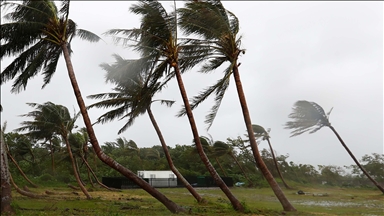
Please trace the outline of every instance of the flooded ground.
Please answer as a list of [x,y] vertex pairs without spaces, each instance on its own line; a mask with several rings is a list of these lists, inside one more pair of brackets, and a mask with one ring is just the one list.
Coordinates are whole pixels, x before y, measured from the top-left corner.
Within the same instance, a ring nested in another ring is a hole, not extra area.
[[315,206],[330,207],[350,207],[352,206],[357,207],[376,208],[383,208],[383,212],[384,210],[384,203],[377,201],[369,201],[361,203],[360,201],[359,203],[353,202],[333,201],[317,201],[309,200],[307,201],[296,201],[292,202],[301,205]]

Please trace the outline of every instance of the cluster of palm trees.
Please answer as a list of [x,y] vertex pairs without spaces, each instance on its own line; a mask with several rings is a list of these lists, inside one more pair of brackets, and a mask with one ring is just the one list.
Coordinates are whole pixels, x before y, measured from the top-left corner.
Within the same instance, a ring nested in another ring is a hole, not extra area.
[[[100,41],[100,37],[86,30],[77,28],[76,23],[69,18],[70,0],[63,0],[59,9],[51,0],[4,2],[1,7],[13,9],[5,17],[10,21],[1,25],[1,45],[0,58],[16,57],[1,73],[1,84],[13,79],[12,92],[16,93],[26,89],[28,81],[40,72],[44,77],[44,86],[48,84],[56,70],[59,58],[63,53],[69,77],[86,128],[87,136],[98,158],[106,164],[131,180],[161,202],[173,213],[181,212],[185,210],[169,199],[142,179],[103,152],[92,126],[87,109],[94,108],[113,108],[99,117],[96,123],[104,123],[117,119],[127,119],[126,123],[117,133],[121,133],[134,123],[135,119],[142,114],[147,113],[158,136],[165,153],[170,168],[185,185],[198,202],[204,201],[180,174],[167,151],[167,146],[151,110],[151,104],[157,101],[168,106],[172,105],[174,101],[153,99],[154,95],[164,89],[165,85],[175,78],[185,107],[179,112],[179,116],[187,115],[190,125],[196,149],[203,163],[216,183],[227,197],[236,211],[244,211],[244,206],[232,193],[210,162],[197,128],[192,110],[213,94],[215,103],[206,119],[209,129],[215,118],[232,76],[235,83],[249,139],[250,147],[257,165],[283,207],[287,211],[295,211],[263,161],[260,154],[241,82],[238,59],[245,51],[241,46],[241,37],[239,33],[239,21],[233,13],[227,10],[219,0],[187,1],[182,7],[168,13],[159,1],[144,0],[132,5],[129,11],[141,17],[139,28],[108,30],[105,34],[112,37],[116,43],[126,45],[139,54],[139,58],[127,60],[118,55],[114,55],[115,63],[111,65],[102,63],[101,68],[107,72],[106,80],[115,85],[113,92],[90,95],[89,98],[102,100],[89,106],[85,105],[75,74],[71,59],[71,42],[74,36],[92,42]],[[181,74],[201,64],[199,71],[205,73],[215,70],[221,66],[226,66],[223,77],[214,84],[189,100]],[[64,121],[60,128],[51,128],[66,141],[68,151],[71,157],[68,133],[73,125],[72,121]],[[196,35],[195,38],[180,38],[179,28],[185,35]],[[291,128],[296,128],[296,124],[287,124]],[[49,141],[48,135],[41,134]],[[28,116],[36,117],[31,112]],[[27,124],[25,129],[32,129]],[[64,116],[68,113],[57,113]],[[30,106],[39,106],[37,103]]]

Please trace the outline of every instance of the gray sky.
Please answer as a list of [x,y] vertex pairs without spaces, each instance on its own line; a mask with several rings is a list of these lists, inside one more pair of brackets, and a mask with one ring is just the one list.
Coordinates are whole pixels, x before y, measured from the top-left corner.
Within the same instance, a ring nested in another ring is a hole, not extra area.
[[[330,129],[324,128],[314,134],[305,134],[289,139],[290,131],[283,128],[294,103],[298,100],[306,100],[316,102],[327,111],[333,107],[330,121],[359,160],[364,154],[383,153],[383,2],[270,2],[248,1],[244,2],[224,1],[224,6],[239,18],[242,37],[242,47],[246,49],[246,54],[240,57],[240,71],[249,109],[253,123],[271,129],[272,144],[278,154],[289,154],[288,162],[318,165],[349,165],[354,163]],[[11,81],[1,86],[1,103],[4,109],[1,115],[1,122],[8,121],[8,132],[20,126],[20,121],[28,120],[17,116],[33,110],[25,103],[29,102],[44,103],[48,101],[66,106],[71,110],[79,110],[71,87],[63,59],[61,59],[56,72],[50,84],[41,90],[43,81],[41,75],[30,80],[26,90],[18,94],[10,94]],[[137,54],[113,44],[109,38],[102,36],[105,41],[94,45],[74,38],[72,45],[74,52],[72,58],[73,64],[82,93],[87,105],[97,101],[85,99],[87,95],[111,91],[112,85],[104,83],[104,72],[98,65],[104,62],[113,64],[112,54],[116,53],[126,58],[136,58]],[[71,5],[70,16],[80,27],[99,34],[113,28],[128,28],[139,27],[139,17],[127,12],[132,1],[86,1],[72,1]],[[175,80],[172,80],[166,89],[155,98],[176,100],[174,107],[168,108],[155,103],[152,109],[168,145],[183,144],[191,144],[192,136],[187,117],[176,118],[175,115],[183,103]],[[215,140],[225,141],[228,137],[234,138],[245,133],[245,127],[236,89],[232,80],[217,116],[209,132]],[[143,115],[135,121],[134,125],[121,135],[136,142],[141,147],[149,147],[160,144],[147,115]],[[219,70],[210,74],[198,74],[196,68],[183,75],[186,89],[190,98],[206,87],[213,84],[223,73]],[[99,143],[113,141],[118,137],[117,132],[123,125],[121,120],[101,125],[94,126]],[[207,136],[205,117],[213,103],[212,97],[194,111],[200,135]],[[107,110],[95,109],[89,111],[92,122]],[[1,61],[1,70],[10,63],[10,58]],[[171,2],[163,2],[164,6],[171,9]],[[262,142],[258,148],[267,148],[267,143]],[[81,118],[76,122],[80,126],[84,125]]]

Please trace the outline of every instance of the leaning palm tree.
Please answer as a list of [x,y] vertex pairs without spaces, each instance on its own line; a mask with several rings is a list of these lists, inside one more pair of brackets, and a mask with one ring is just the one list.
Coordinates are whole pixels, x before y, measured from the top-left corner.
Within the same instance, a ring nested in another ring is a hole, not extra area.
[[202,145],[204,150],[208,155],[208,156],[211,155],[215,158],[216,163],[219,165],[220,169],[223,173],[226,178],[228,175],[218,159],[219,156],[216,154],[213,148],[214,142],[212,136],[209,137],[209,138],[205,136],[200,136],[200,141]]
[[[191,107],[195,108],[212,94],[215,94],[215,103],[206,119],[209,129],[213,122],[216,116],[225,93],[229,85],[230,77],[233,75],[246,127],[250,141],[252,152],[259,167],[263,175],[282,205],[284,210],[289,211],[297,210],[292,206],[266,166],[261,157],[252,128],[251,119],[240,77],[238,57],[246,52],[241,47],[241,36],[239,36],[239,20],[233,13],[225,9],[220,0],[208,0],[206,1],[190,1],[185,4],[185,8],[179,9],[179,25],[186,35],[197,35],[199,38],[187,40],[187,44],[194,48],[194,55],[202,55],[209,61],[202,66],[200,72],[207,73],[217,69],[225,63],[229,63],[224,72],[224,76],[213,85],[207,88],[192,99]],[[185,115],[186,111],[182,110],[179,114],[179,116]]]
[[308,132],[311,134],[316,132],[323,127],[329,127],[336,136],[342,145],[357,165],[361,170],[372,182],[383,194],[384,192],[384,188],[377,181],[372,178],[369,174],[359,162],[344,142],[341,137],[330,123],[329,118],[332,109],[327,113],[325,113],[322,107],[316,103],[303,100],[296,102],[289,116],[293,121],[288,121],[285,125],[285,129],[292,129],[291,137],[299,135]]
[[112,93],[104,93],[88,96],[88,98],[95,99],[99,99],[103,100],[89,106],[89,108],[95,107],[98,108],[106,108],[113,107],[114,109],[104,114],[98,118],[98,122],[105,123],[119,118],[120,119],[127,118],[127,123],[117,132],[120,134],[133,124],[134,120],[141,114],[147,113],[158,136],[170,168],[177,177],[195,198],[199,202],[203,201],[202,197],[197,192],[181,174],[176,167],[173,162],[164,138],[152,112],[151,106],[153,102],[159,102],[168,106],[172,106],[175,101],[165,100],[154,100],[153,98],[156,93],[161,91],[166,83],[162,83],[156,80],[152,74],[153,70],[139,74],[136,73],[135,66],[141,60],[126,60],[117,55],[114,55],[116,62],[114,65],[102,64],[101,67],[107,71],[106,79],[117,85]]
[[240,169],[244,176],[248,182],[251,187],[253,184],[252,182],[243,168],[237,159],[234,153],[234,149],[231,146],[224,142],[220,141],[215,141],[213,145],[213,150],[215,155],[219,157],[224,155],[228,155],[234,160],[236,164]]
[[76,36],[91,42],[96,42],[100,40],[100,37],[88,31],[82,29],[78,29],[75,22],[69,18],[70,0],[62,1],[62,6],[58,9],[53,1],[49,0],[39,1],[33,1],[25,0],[21,2],[2,2],[0,6],[6,8],[13,7],[13,11],[5,15],[5,18],[11,22],[1,24],[1,40],[0,59],[7,57],[16,56],[12,63],[5,68],[1,73],[0,78],[0,85],[10,80],[14,80],[11,92],[17,93],[26,88],[29,79],[33,77],[40,72],[44,77],[44,83],[43,87],[49,83],[56,69],[59,58],[63,53],[67,69],[68,75],[73,88],[76,99],[93,148],[98,158],[106,164],[134,182],[166,206],[172,212],[184,211],[184,209],[177,205],[132,172],[118,163],[103,152],[99,144],[94,131],[79,87],[76,78],[70,55],[71,51],[71,41]]
[[270,140],[270,134],[269,136],[270,129],[268,129],[268,131],[263,128],[262,126],[253,124],[252,127],[256,138],[260,138],[259,137],[263,140],[267,140],[269,146],[276,170],[286,189],[291,189],[287,183],[286,183],[284,178],[283,177],[280,169],[277,162]]
[[[213,167],[204,151],[199,139],[199,135],[191,108],[188,99],[181,74],[203,60],[205,57],[203,51],[196,53],[194,49],[198,46],[185,46],[180,43],[178,38],[176,13],[168,13],[162,5],[157,1],[152,1],[146,0],[131,6],[130,11],[134,13],[142,16],[140,28],[130,29],[113,29],[106,32],[109,35],[114,35],[115,42],[123,42],[123,44],[130,44],[134,49],[140,53],[142,58],[147,58],[153,61],[156,65],[153,75],[156,77],[172,77],[176,76],[177,81],[186,111],[196,146],[198,150],[199,156],[216,183],[229,199],[234,209],[240,211],[244,211],[244,207],[236,197],[232,193]],[[188,55],[188,59],[183,57]]]
[[77,183],[84,194],[88,199],[92,199],[91,195],[89,194],[87,190],[84,186],[77,171],[75,159],[72,153],[71,147],[69,141],[69,136],[71,131],[74,127],[77,119],[80,113],[76,114],[72,117],[66,107],[61,105],[57,105],[51,102],[47,102],[43,104],[31,103],[26,103],[30,106],[36,110],[20,116],[25,117],[31,117],[34,119],[31,121],[25,121],[21,122],[21,127],[14,130],[19,132],[28,131],[32,132],[47,129],[45,128],[50,128],[55,134],[60,135],[62,139],[66,145],[68,153]]

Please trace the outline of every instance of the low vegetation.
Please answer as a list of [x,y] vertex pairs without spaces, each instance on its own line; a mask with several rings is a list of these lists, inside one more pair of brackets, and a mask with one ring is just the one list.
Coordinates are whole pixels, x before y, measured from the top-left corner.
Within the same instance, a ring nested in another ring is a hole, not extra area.
[[[371,215],[382,215],[384,206],[384,196],[375,190],[369,189],[358,189],[335,187],[299,187],[294,190],[283,190],[289,199],[299,211],[293,213],[283,212],[279,203],[270,188],[231,188],[232,191],[244,205],[246,209],[245,214],[252,215]],[[33,188],[33,192],[43,194],[47,191],[54,193],[45,198],[37,199],[27,198],[16,193],[14,193],[13,207],[15,208],[17,215],[29,216],[30,215],[90,215],[109,216],[113,215],[117,216],[122,215],[169,215],[169,211],[160,203],[141,189],[129,189],[118,192],[101,189],[89,188],[89,193],[95,198],[92,200],[88,200],[81,196],[81,191],[75,191],[69,187],[59,186]],[[185,188],[164,188],[159,190],[172,200],[177,200],[177,203],[188,211],[183,214],[198,215],[243,215],[234,211],[230,204],[218,188],[197,188],[197,190],[208,202],[199,205]],[[298,189],[304,191],[305,195],[296,194]]]

